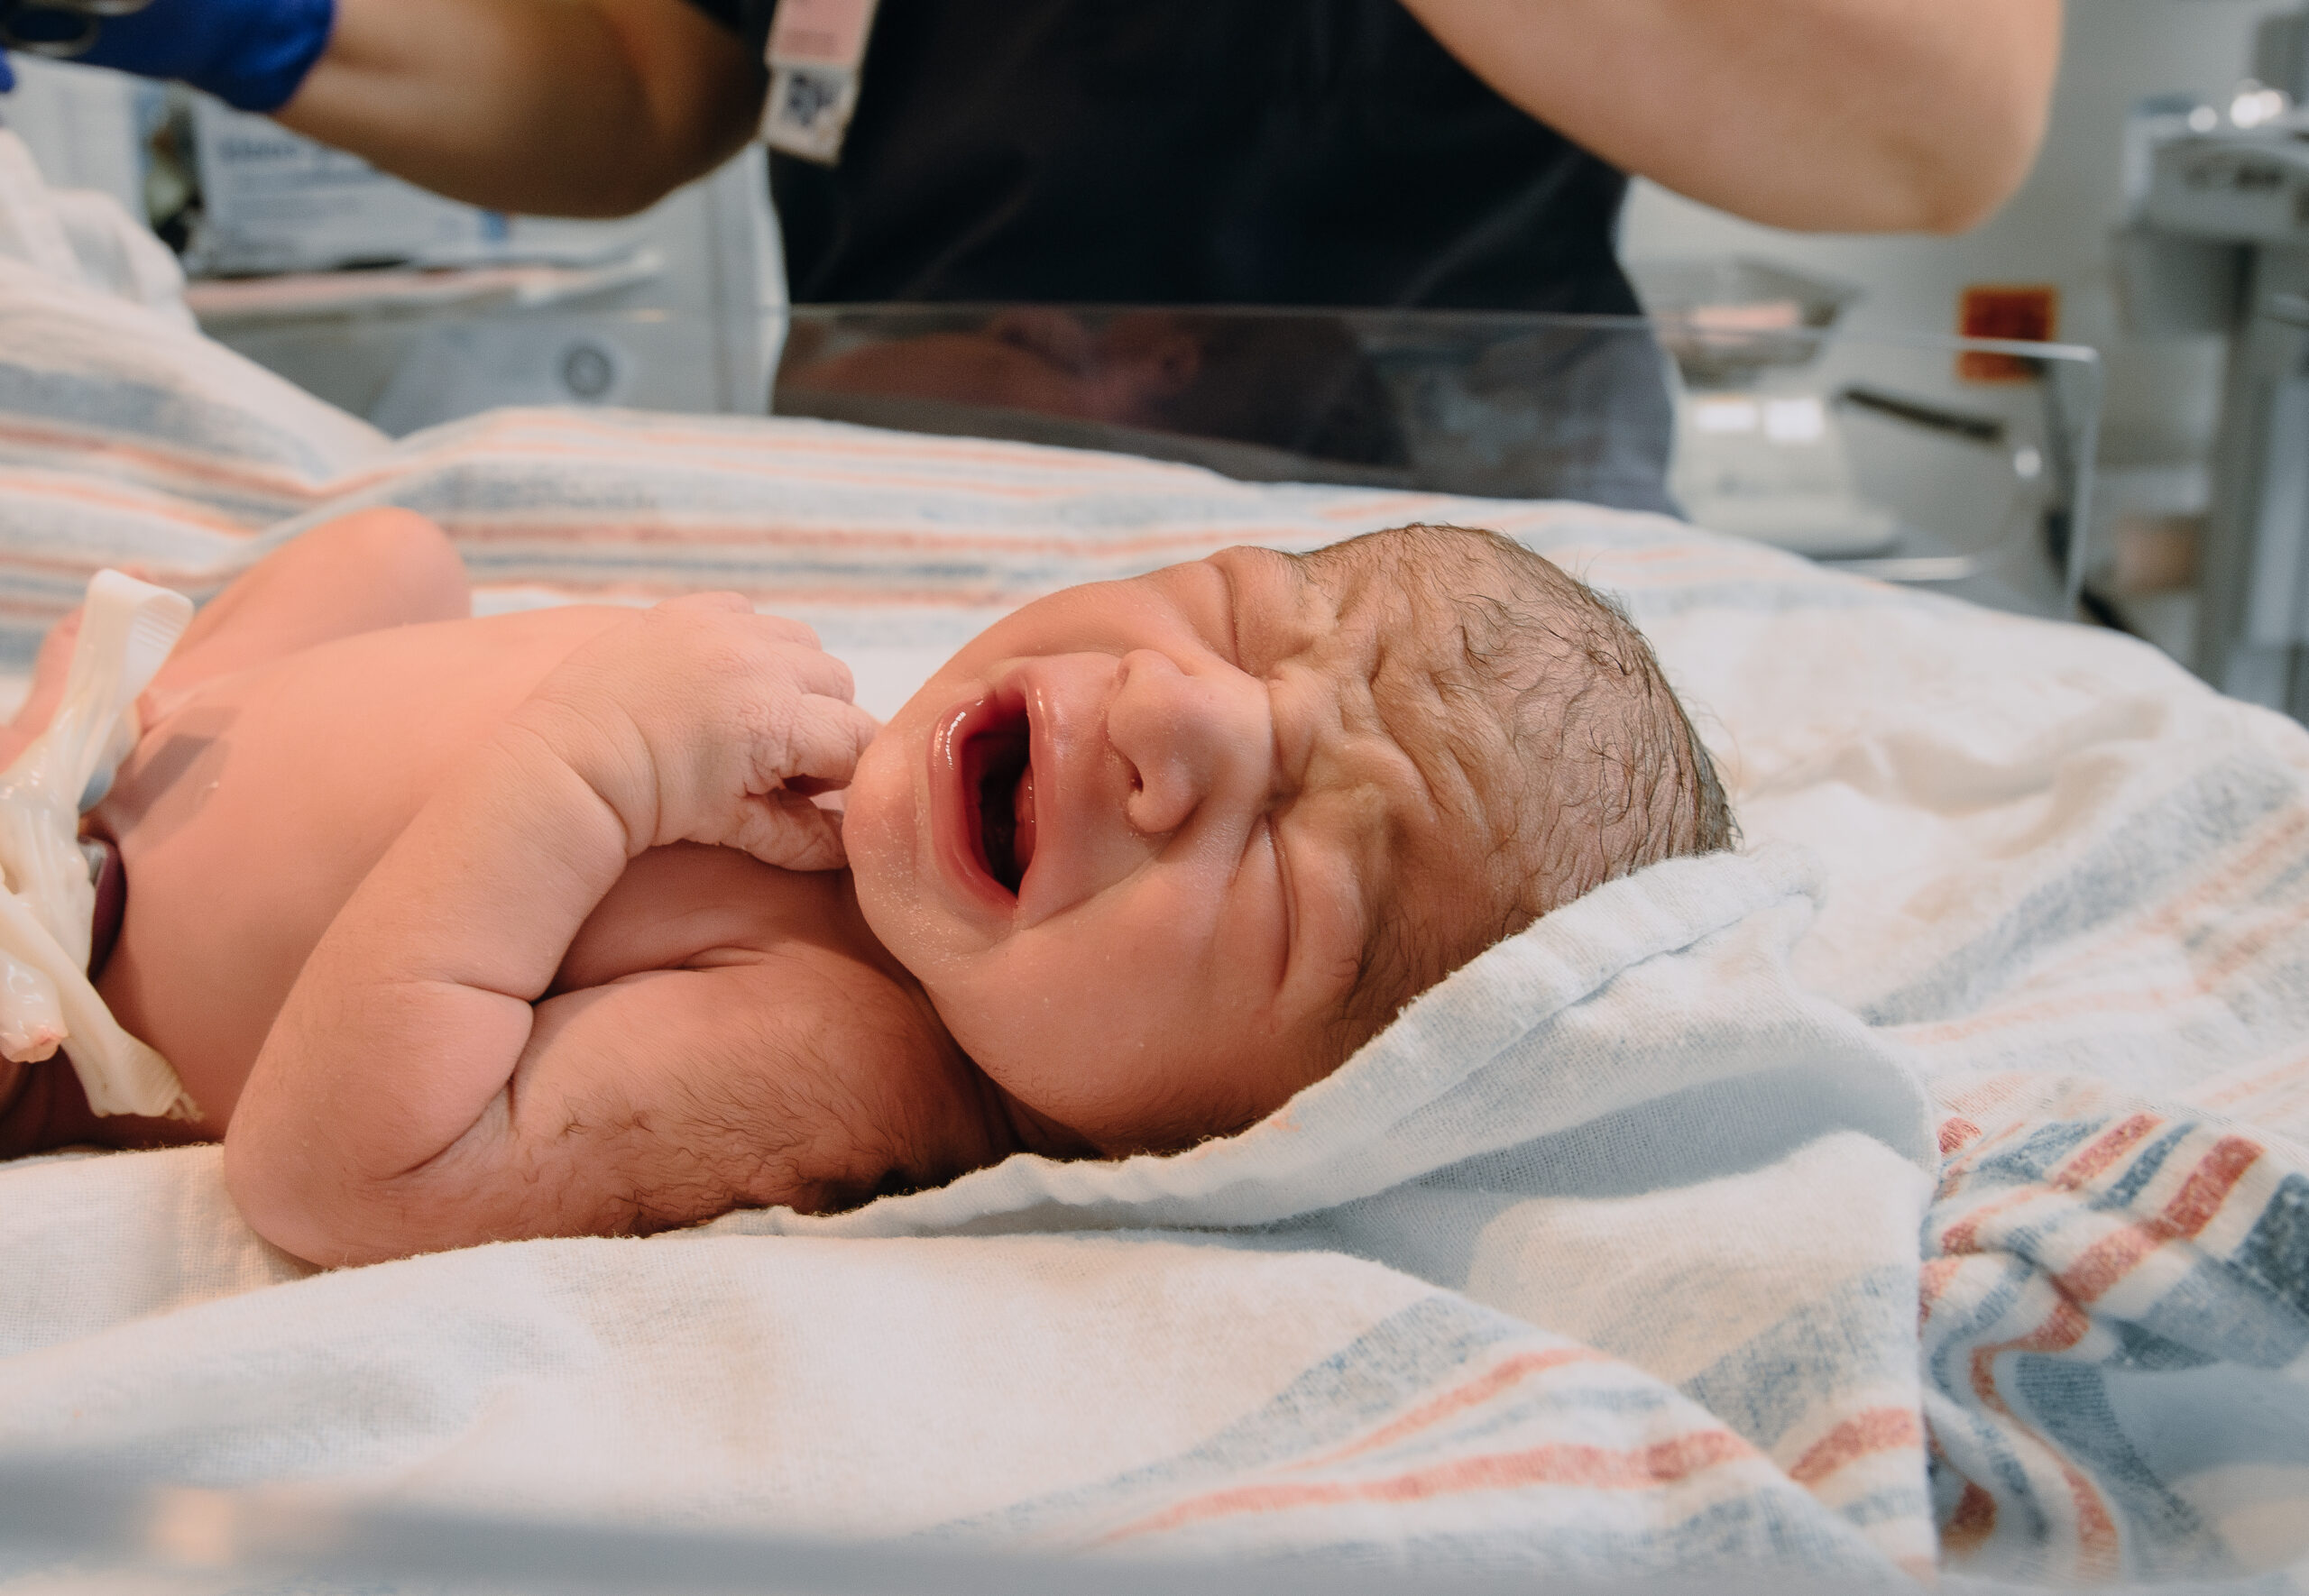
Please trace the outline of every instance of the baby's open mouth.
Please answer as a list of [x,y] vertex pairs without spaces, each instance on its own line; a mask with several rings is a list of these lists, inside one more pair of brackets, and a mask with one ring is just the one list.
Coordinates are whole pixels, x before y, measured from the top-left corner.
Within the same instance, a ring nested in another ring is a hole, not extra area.
[[1034,779],[1028,721],[1022,708],[1017,714],[1004,715],[969,739],[964,748],[964,785],[975,806],[976,832],[982,862],[991,878],[1015,895],[1033,858],[1036,834]]

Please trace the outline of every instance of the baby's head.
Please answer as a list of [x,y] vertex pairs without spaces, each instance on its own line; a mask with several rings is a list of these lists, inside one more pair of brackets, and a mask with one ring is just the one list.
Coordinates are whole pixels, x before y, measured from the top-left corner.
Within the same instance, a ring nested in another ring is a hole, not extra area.
[[965,647],[893,720],[860,761],[845,829],[860,899],[876,934],[922,982],[942,1017],[1041,1145],[1109,1153],[1175,1148],[1246,1126],[1332,1070],[1413,998],[1493,943],[1605,881],[1661,859],[1729,847],[1733,824],[1711,762],[1640,633],[1597,595],[1544,559],[1491,532],[1418,525],[1357,538],[1303,557],[1241,547],[1134,580],[1075,587],[1026,606]]

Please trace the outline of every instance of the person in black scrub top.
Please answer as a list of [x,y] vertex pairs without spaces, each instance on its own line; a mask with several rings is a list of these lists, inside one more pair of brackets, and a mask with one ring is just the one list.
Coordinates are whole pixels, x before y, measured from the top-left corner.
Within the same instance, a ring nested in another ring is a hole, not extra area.
[[[806,171],[781,159],[777,180],[799,298],[943,298],[1394,304],[1607,311],[1631,307],[1609,246],[1625,171],[1771,225],[1836,231],[1958,230],[1981,219],[2017,187],[2039,140],[2058,50],[2060,0],[882,0],[866,59],[863,96],[838,168]],[[582,216],[628,214],[722,162],[755,132],[767,82],[760,48],[776,0],[155,0],[144,16],[108,23],[200,41],[203,71],[231,80],[233,57],[273,57],[283,16],[310,42],[268,64],[257,105],[293,128],[450,197],[500,209]],[[118,64],[201,79],[150,54]]]
[[[835,166],[773,154],[772,179],[794,298],[805,302],[949,300],[1173,305],[1427,307],[1631,314],[1638,308],[1611,246],[1626,178],[1504,99],[1455,59],[1395,0],[1191,0],[1165,5],[1097,0],[881,0],[857,113]],[[1396,464],[1401,441],[1364,425],[1371,407],[1346,402],[1371,384],[1364,371],[1320,345],[1344,335],[1322,323],[1253,323],[1232,341],[1283,346],[1264,381],[1270,425],[1180,427],[1358,464]],[[1552,494],[1662,509],[1671,414],[1657,358],[1623,337],[1597,335],[1565,362],[1565,377],[1611,405],[1610,454],[1549,472]],[[694,0],[761,50],[774,0]],[[1221,381],[1196,384],[1188,396],[1245,389],[1240,364],[1207,340],[1190,357]],[[935,341],[897,375],[918,393],[936,391]],[[984,348],[956,371],[975,375],[1000,352]],[[1152,407],[1119,419],[1177,427]],[[1077,411],[1063,392],[1049,408]]]
[[[879,0],[848,137],[833,166],[775,157],[773,182],[796,301],[946,300],[1411,307],[1628,313],[1637,306],[1614,256],[1613,235],[1629,171],[1759,222],[1830,230],[1955,230],[1980,219],[2019,184],[2040,136],[2059,43],[2058,0]],[[210,39],[225,77],[235,50],[266,60],[281,122],[419,183],[475,204],[539,214],[621,215],[720,163],[755,130],[768,82],[763,47],[777,0],[160,0],[133,26]],[[313,43],[285,75],[275,16],[293,14]]]
[[[881,0],[859,105],[837,166],[774,155],[773,184],[797,301],[1011,300],[1162,304],[1417,306],[1631,314],[1636,307],[1614,258],[1611,235],[1627,179],[1619,172],[1504,100],[1458,61],[1395,0]],[[772,0],[695,0],[759,49]]]

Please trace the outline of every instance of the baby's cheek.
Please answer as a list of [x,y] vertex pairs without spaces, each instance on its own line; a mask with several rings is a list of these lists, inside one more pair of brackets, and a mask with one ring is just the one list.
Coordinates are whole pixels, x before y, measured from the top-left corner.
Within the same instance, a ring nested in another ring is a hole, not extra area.
[[879,937],[904,958],[878,918],[921,897],[912,876],[915,846],[911,810],[903,787],[879,776],[861,762],[858,779],[844,793],[830,795],[841,803],[845,850],[861,906]]

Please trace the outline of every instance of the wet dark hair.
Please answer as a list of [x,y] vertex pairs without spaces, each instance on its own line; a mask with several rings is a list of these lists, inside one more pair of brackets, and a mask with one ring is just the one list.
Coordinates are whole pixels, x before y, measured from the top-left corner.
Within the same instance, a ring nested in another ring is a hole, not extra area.
[[1343,624],[1365,603],[1407,607],[1418,624],[1456,630],[1456,646],[1377,647],[1372,686],[1380,714],[1435,788],[1488,786],[1497,802],[1477,802],[1463,819],[1485,830],[1478,860],[1437,884],[1399,881],[1392,901],[1375,918],[1341,1024],[1339,1059],[1378,1032],[1414,997],[1496,941],[1604,884],[1660,860],[1734,848],[1739,833],[1716,766],[1643,636],[1616,605],[1550,561],[1496,532],[1424,524],[1369,535],[1305,556],[1312,575],[1335,597]]

